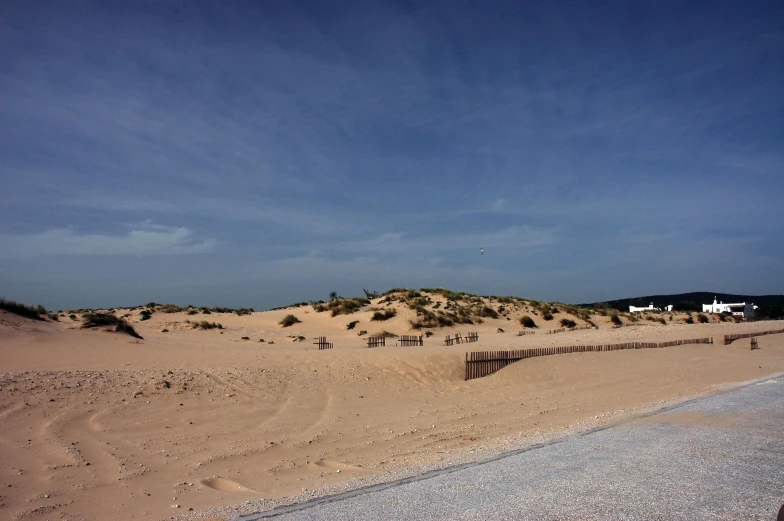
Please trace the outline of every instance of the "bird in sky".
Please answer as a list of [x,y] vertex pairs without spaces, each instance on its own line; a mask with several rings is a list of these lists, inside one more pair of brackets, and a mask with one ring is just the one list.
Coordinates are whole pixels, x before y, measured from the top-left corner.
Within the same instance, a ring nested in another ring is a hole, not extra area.
[[483,255],[484,253],[484,249],[482,248],[480,248],[480,255]]

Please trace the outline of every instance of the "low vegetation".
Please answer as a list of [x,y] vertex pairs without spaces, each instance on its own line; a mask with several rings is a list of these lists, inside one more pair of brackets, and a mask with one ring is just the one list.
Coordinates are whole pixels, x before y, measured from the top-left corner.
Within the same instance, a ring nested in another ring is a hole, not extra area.
[[577,326],[576,322],[570,319],[564,318],[560,320],[560,325],[565,328],[573,328]]
[[359,322],[358,319],[347,324],[346,329],[349,330],[353,330],[354,328]]
[[383,321],[388,320],[396,316],[397,313],[395,309],[388,309],[383,311],[376,311],[371,318],[371,321]]
[[215,322],[210,322],[205,320],[198,322],[192,322],[186,320],[186,323],[190,323],[194,328],[207,330],[214,329],[224,329],[224,326],[222,324]]
[[535,328],[537,327],[533,319],[529,316],[525,315],[520,318],[520,321],[521,325],[527,328]]
[[122,332],[139,339],[143,339],[143,337],[136,332],[132,326],[125,321],[125,319],[117,317],[113,313],[91,312],[85,314],[83,318],[83,323],[81,327],[85,329],[100,327],[114,327],[114,331],[118,332]]
[[370,299],[362,297],[350,298],[335,297],[327,303],[323,302],[318,302],[313,304],[313,309],[317,312],[323,312],[330,311],[332,317],[344,314],[352,314],[360,310],[365,306],[370,305]]
[[701,313],[697,315],[697,319],[699,323],[709,323],[709,318],[705,315]]
[[611,321],[614,325],[619,326],[623,325],[623,323],[621,319],[617,313],[613,313],[610,318],[611,318]]
[[296,316],[292,314],[288,314],[278,323],[283,327],[289,327],[297,323],[301,323],[301,320],[296,317]]
[[36,320],[45,320],[39,315],[46,315],[47,311],[42,305],[30,306],[16,302],[12,300],[8,300],[4,298],[0,298],[0,309],[4,310],[17,315]]

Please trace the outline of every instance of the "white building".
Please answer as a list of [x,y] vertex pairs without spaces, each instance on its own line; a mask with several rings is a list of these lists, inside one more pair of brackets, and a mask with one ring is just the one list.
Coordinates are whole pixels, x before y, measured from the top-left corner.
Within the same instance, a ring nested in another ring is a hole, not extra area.
[[[632,313],[636,312],[655,311],[661,311],[661,308],[654,308],[653,303],[650,303],[648,307],[643,307],[629,306],[629,312]],[[673,305],[666,306],[666,311],[672,311]]]
[[712,304],[702,304],[703,312],[720,314],[725,312],[733,315],[734,316],[741,316],[745,318],[751,317],[757,307],[752,304],[754,303],[729,303],[717,302],[715,297]]

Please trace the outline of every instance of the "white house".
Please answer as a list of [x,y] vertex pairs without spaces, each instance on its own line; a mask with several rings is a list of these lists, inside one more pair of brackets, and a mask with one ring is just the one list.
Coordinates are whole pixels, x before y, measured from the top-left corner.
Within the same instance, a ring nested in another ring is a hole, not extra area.
[[[632,313],[636,312],[655,311],[661,311],[661,308],[654,308],[653,303],[650,303],[648,307],[643,307],[629,306],[629,312]],[[671,305],[666,306],[666,311],[672,311],[673,306]]]
[[718,302],[715,297],[712,304],[702,304],[703,312],[720,314],[726,312],[731,314],[734,316],[741,316],[745,318],[751,317],[757,307],[752,304],[754,303],[728,303]]

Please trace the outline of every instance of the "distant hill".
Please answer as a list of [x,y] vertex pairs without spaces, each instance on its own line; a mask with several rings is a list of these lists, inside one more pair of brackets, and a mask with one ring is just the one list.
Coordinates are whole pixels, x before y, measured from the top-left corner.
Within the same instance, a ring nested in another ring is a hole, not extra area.
[[583,304],[579,306],[593,308],[604,307],[627,311],[630,305],[643,307],[653,303],[654,307],[663,308],[668,305],[672,304],[675,310],[686,311],[702,311],[702,304],[712,303],[715,297],[719,302],[729,303],[750,302],[759,307],[758,318],[779,318],[784,317],[784,295],[741,295],[712,292],[692,292],[679,294],[654,295]]

